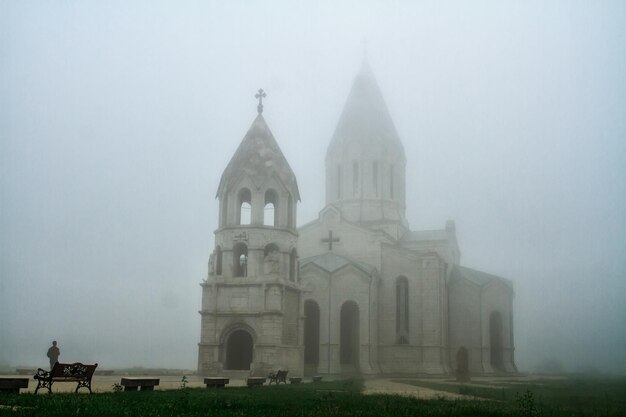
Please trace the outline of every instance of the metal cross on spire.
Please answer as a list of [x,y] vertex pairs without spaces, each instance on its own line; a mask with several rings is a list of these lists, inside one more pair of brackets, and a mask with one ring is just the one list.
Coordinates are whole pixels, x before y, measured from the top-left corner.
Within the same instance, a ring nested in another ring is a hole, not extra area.
[[262,99],[267,96],[263,89],[260,88],[255,96],[255,98],[259,99],[259,103],[257,107],[257,110],[260,115],[263,111],[263,106]]

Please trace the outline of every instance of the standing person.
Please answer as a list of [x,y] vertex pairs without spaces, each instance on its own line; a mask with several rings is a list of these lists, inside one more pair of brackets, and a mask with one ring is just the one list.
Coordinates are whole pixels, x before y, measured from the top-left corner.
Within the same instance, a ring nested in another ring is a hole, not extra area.
[[48,349],[47,354],[48,359],[49,357],[50,365],[50,366],[51,371],[54,365],[58,360],[59,355],[60,357],[60,350],[57,346],[57,341],[52,341],[52,346]]

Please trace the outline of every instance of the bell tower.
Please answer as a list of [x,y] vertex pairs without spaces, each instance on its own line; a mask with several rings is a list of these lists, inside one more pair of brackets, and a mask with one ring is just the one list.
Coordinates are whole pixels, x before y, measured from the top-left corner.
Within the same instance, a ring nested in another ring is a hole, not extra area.
[[300,316],[301,292],[298,274],[297,234],[296,225],[297,203],[300,199],[296,178],[263,117],[263,99],[267,96],[261,88],[255,96],[259,101],[257,108],[258,114],[223,173],[218,188],[216,197],[219,201],[219,226],[215,233],[215,247],[209,259],[209,271],[207,279],[202,283],[201,340],[199,344],[198,372],[202,375],[212,375],[227,371],[247,371],[252,375],[267,375],[268,371],[289,370],[291,375],[301,375],[303,366],[302,325]]

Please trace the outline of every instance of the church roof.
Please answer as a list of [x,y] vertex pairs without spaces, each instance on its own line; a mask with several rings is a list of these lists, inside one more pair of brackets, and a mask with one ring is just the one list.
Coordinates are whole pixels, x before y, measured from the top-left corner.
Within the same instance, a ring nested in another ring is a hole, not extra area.
[[364,145],[383,144],[388,147],[392,143],[404,154],[403,147],[376,80],[368,64],[364,62],[359,73],[355,78],[329,147],[329,153],[333,146],[353,141],[358,142]]
[[376,268],[363,262],[357,261],[344,256],[338,255],[332,252],[327,252],[327,253],[306,258],[300,261],[301,268],[308,264],[314,264],[330,273],[333,273],[347,265],[352,265],[369,275],[376,270]]
[[450,279],[453,281],[464,279],[466,279],[481,287],[486,285],[493,281],[499,281],[503,283],[512,289],[512,282],[504,278],[458,265],[454,265],[451,274]]
[[295,192],[294,198],[299,201],[300,197],[295,175],[279,147],[272,133],[260,112],[249,129],[223,173],[218,187],[217,196],[221,194],[224,189],[229,187],[232,182],[236,180],[241,172],[248,174],[253,180],[270,177],[274,172],[287,188]]
[[401,238],[406,241],[426,241],[441,240],[445,240],[449,239],[449,233],[444,229],[439,230],[428,230],[414,231],[410,231]]

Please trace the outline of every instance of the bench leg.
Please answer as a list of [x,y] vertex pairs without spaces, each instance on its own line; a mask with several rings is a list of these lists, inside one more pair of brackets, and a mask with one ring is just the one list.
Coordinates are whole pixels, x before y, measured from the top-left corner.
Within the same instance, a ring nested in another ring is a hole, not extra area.
[[47,388],[48,390],[49,395],[51,392],[52,381],[48,381],[40,379],[38,379],[38,384],[36,388],[34,393],[37,394],[38,390],[41,388]]
[[82,387],[84,387],[88,389],[90,394],[92,393],[91,386],[91,380],[87,380],[89,381],[79,381],[75,390],[75,393],[78,393],[78,390]]

